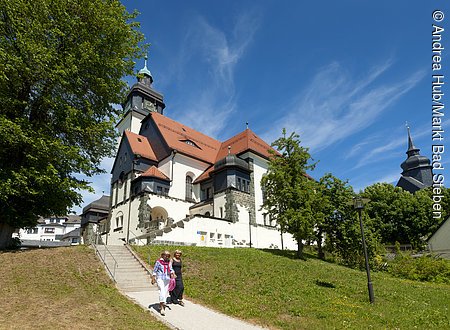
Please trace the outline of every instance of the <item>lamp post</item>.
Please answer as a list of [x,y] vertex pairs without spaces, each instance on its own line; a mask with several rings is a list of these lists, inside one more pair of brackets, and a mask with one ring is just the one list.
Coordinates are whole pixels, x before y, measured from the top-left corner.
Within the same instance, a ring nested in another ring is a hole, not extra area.
[[252,245],[251,229],[251,212],[250,210],[248,211],[249,217],[249,246],[251,249]]
[[364,199],[358,196],[353,198],[353,203],[354,209],[358,211],[359,216],[360,226],[362,238],[362,243],[364,252],[365,260],[365,264],[367,276],[368,284],[368,290],[370,303],[373,304],[374,302],[374,295],[370,274],[370,269],[369,265],[367,249],[365,240],[363,224],[362,219],[362,211],[364,208],[364,202],[369,200],[364,200]]

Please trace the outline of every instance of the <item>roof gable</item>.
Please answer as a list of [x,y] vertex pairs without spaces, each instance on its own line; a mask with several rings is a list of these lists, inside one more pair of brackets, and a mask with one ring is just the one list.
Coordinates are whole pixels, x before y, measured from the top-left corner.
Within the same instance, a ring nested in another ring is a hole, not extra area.
[[163,173],[154,166],[152,166],[139,176],[141,177],[151,177],[158,178],[163,180],[170,181],[170,179]]
[[187,126],[173,120],[158,113],[153,112],[150,115],[157,127],[169,148],[211,164],[215,162],[217,153],[220,147],[221,143],[218,141]]
[[269,149],[276,151],[252,131],[249,129],[247,129],[242,132],[236,135],[222,143],[219,151],[217,155],[216,160],[217,161],[227,156],[229,152],[237,155],[249,150],[254,152],[265,158],[270,158],[271,156]]
[[210,173],[214,170],[214,166],[212,165],[206,169],[198,178],[196,178],[194,182],[195,184],[208,179],[210,178]]
[[141,135],[133,133],[134,132],[129,131],[125,131],[124,133],[127,140],[134,155],[138,154],[142,157],[151,160],[157,161],[157,158],[147,138]]

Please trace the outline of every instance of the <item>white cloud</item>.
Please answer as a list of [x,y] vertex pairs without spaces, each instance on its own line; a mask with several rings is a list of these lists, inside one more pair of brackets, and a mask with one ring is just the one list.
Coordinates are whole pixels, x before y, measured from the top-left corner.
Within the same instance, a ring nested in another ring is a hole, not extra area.
[[398,170],[394,170],[389,173],[385,173],[381,176],[374,179],[368,180],[367,180],[365,175],[363,173],[363,175],[353,179],[351,179],[349,183],[353,186],[355,192],[358,192],[363,190],[367,187],[373,184],[378,183],[388,183],[393,184],[395,185],[400,178],[401,173],[400,175],[401,170],[400,169]]
[[[352,156],[358,156],[358,160],[353,169],[359,168],[366,165],[393,157],[396,157],[400,153],[404,154],[407,149],[407,137],[406,128],[403,127],[395,131],[399,133],[394,135],[386,133],[382,135],[369,137],[358,145],[364,145],[364,154],[353,153]],[[428,124],[420,126],[418,129],[411,132],[413,141],[417,147],[417,143],[415,141],[425,136],[430,134],[430,129]],[[387,143],[384,141],[391,141]]]
[[[217,136],[227,125],[231,115],[236,110],[234,75],[236,66],[243,57],[260,25],[261,15],[253,10],[246,12],[241,12],[234,23],[232,33],[227,33],[213,26],[202,17],[197,17],[192,20],[193,23],[187,31],[180,54],[184,57],[180,62],[180,76],[184,82],[189,77],[185,74],[194,58],[206,62],[206,70],[195,73],[202,76],[200,86],[194,86],[196,92],[177,97],[183,98],[183,102],[179,107],[183,106],[183,111],[173,111],[178,113],[177,120],[197,129],[210,136]],[[186,88],[188,92],[191,86],[187,85]],[[197,69],[201,71],[201,67],[196,65]]]
[[[416,85],[426,74],[422,71],[416,72],[409,77],[398,82],[387,84],[377,84],[377,79],[391,67],[393,61],[389,60],[379,66],[375,67],[367,74],[357,80],[336,62],[330,64],[317,73],[307,89],[300,93],[298,98],[292,102],[288,115],[282,118],[274,126],[278,128],[272,132],[280,132],[283,127],[289,132],[294,131],[298,133],[303,145],[310,147],[312,151],[317,152],[370,126],[384,110],[393,104],[403,95]],[[275,137],[265,137],[270,141]]]

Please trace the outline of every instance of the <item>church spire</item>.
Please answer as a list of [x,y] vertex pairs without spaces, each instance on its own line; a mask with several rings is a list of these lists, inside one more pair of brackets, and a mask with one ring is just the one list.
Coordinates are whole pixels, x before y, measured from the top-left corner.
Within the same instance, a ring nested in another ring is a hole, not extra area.
[[147,61],[148,57],[147,53],[144,58],[145,59],[144,66],[138,73],[138,74],[143,77],[138,77],[138,81],[150,87],[152,87],[151,86],[153,82],[153,78],[151,73],[147,66]]
[[397,186],[402,188],[407,191],[413,193],[418,190],[432,185],[432,167],[430,164],[430,160],[426,157],[419,154],[420,149],[415,146],[411,136],[410,127],[406,124],[408,136],[408,148],[406,152],[408,158],[401,164],[401,168],[403,169],[401,177],[398,182]]
[[408,149],[406,153],[407,153],[408,157],[419,154],[420,149],[416,148],[414,145],[410,132],[410,128],[408,124],[406,123],[408,138]]

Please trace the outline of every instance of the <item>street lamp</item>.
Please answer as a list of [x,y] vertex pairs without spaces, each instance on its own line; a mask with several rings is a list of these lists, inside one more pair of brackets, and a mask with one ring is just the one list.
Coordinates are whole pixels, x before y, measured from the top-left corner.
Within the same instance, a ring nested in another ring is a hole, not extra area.
[[368,290],[370,303],[373,304],[374,302],[374,294],[370,275],[370,271],[368,257],[367,249],[365,239],[362,218],[362,211],[364,208],[364,203],[369,201],[367,200],[369,199],[364,199],[359,196],[353,198],[353,203],[354,209],[358,211],[359,216],[360,226],[362,238],[362,243],[364,252],[366,269],[368,284]]
[[250,210],[248,211],[249,217],[249,246],[251,249],[252,245],[251,229],[251,212]]

